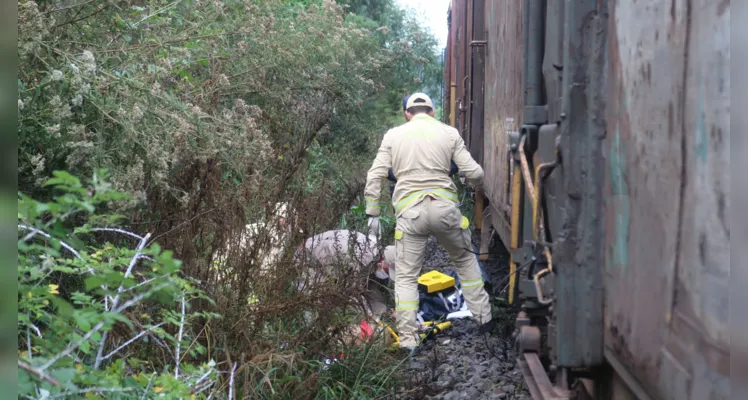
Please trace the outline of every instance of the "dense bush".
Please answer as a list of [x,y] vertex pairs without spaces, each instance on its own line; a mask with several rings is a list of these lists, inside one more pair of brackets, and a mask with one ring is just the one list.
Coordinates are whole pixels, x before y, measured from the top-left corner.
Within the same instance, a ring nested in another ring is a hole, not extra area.
[[[175,398],[189,395],[193,388],[211,389],[217,378],[214,360],[203,365],[182,362],[198,358],[207,351],[196,338],[192,325],[195,318],[209,320],[216,315],[192,311],[190,305],[195,299],[207,299],[190,281],[179,275],[180,263],[150,239],[112,226],[114,218],[95,214],[95,209],[125,197],[112,191],[100,171],[88,187],[67,173],[58,173],[46,183],[60,191],[51,202],[39,202],[25,196],[19,198],[18,287],[19,377],[19,395],[44,398],[50,395],[59,397],[90,394],[118,395],[167,392]],[[133,243],[132,249],[120,247],[104,239],[108,235],[123,235]],[[66,228],[71,218],[84,223],[73,230]],[[142,347],[143,342],[155,342],[157,346]],[[163,356],[154,358],[154,352]]]
[[[345,349],[348,357],[325,369],[322,357],[304,357],[304,349],[299,345],[289,347],[288,342],[272,351],[256,355],[248,360],[232,361],[229,353],[224,352],[225,360],[215,362],[219,352],[211,348],[214,339],[206,332],[212,319],[220,318],[219,314],[195,311],[192,306],[201,300],[211,301],[194,284],[180,273],[180,262],[151,239],[113,226],[118,217],[99,213],[124,196],[112,190],[100,170],[88,186],[65,172],[58,172],[46,183],[56,189],[57,195],[49,202],[39,202],[21,194],[19,201],[18,282],[19,396],[36,398],[80,396],[101,396],[123,398],[165,397],[170,398],[202,397],[241,393],[245,397],[303,397],[318,391],[320,397],[374,396],[389,392],[388,382],[398,365],[387,364],[372,344],[356,349]],[[293,327],[265,325],[265,339],[272,340],[291,333]],[[105,239],[122,235],[132,241],[133,249],[120,247]],[[83,223],[73,229],[68,228],[72,219]]]
[[[110,375],[109,387],[143,391],[155,371],[154,385],[166,388],[159,380],[174,376],[174,344],[188,346],[191,368],[167,386],[175,393],[195,383],[192,376],[212,370],[223,372],[203,379],[227,391],[227,375],[236,362],[237,390],[274,397],[303,393],[345,397],[365,386],[376,391],[392,380],[369,354],[339,346],[340,329],[350,323],[344,312],[365,284],[366,274],[352,275],[300,295],[288,286],[306,266],[292,263],[288,253],[268,277],[258,274],[259,259],[270,246],[287,245],[291,252],[307,235],[337,227],[362,229],[366,218],[357,209],[364,177],[380,137],[399,115],[401,95],[432,85],[439,75],[433,38],[390,0],[298,0],[43,2],[21,0],[18,4],[18,113],[20,206],[32,211],[19,215],[20,223],[49,233],[48,243],[19,231],[19,284],[34,287],[31,297],[19,290],[19,351],[25,351],[31,375],[25,375],[24,389],[53,390],[36,371],[73,342],[73,351],[43,369],[47,372],[83,368],[69,384],[81,387]],[[166,306],[141,303],[128,315],[111,313],[109,291],[153,278],[157,275],[124,276],[138,241],[114,232],[87,232],[83,226],[111,227],[112,221],[95,217],[89,197],[103,196],[102,180],[77,187],[73,176],[88,176],[100,167],[108,169],[112,190],[129,194],[106,199],[104,214],[119,214],[118,226],[153,241],[142,252],[155,261],[138,260],[137,272],[164,263],[170,274],[169,287],[155,289],[158,278],[128,294],[153,292]],[[236,245],[246,223],[275,224],[272,209],[279,202],[288,203],[294,228],[280,244],[263,238],[240,250]],[[140,341],[102,363],[100,359],[136,332],[149,328],[150,342]],[[319,355],[343,350],[351,357],[320,375]],[[228,274],[218,274],[212,263],[217,249],[232,248],[226,261]],[[383,375],[335,374],[336,368],[383,371]],[[182,263],[161,259],[160,248],[170,249]],[[84,341],[88,325],[78,326],[82,317],[99,329]],[[70,244],[84,259],[56,247],[60,240]],[[61,198],[79,211],[57,212]],[[318,311],[318,319],[310,323],[301,317],[308,310]],[[181,324],[181,296],[185,296],[189,312]],[[175,338],[177,325],[188,327],[181,342]],[[63,339],[54,344],[45,341],[58,330]],[[93,278],[84,273],[90,269],[108,271]],[[72,187],[72,194],[59,195],[60,185]],[[56,169],[71,173],[47,180]]]

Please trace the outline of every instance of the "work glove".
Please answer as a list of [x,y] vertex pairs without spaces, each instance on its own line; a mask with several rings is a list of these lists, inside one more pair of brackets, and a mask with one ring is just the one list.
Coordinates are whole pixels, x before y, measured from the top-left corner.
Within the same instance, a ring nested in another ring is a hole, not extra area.
[[369,216],[367,225],[368,227],[368,234],[374,236],[378,238],[381,237],[382,229],[380,222],[380,217],[378,216]]
[[477,184],[476,184],[469,182],[465,176],[461,174],[458,175],[458,176],[461,183],[465,188],[467,192],[474,192],[483,188],[483,186],[482,182]]
[[388,180],[392,182],[397,182],[397,179],[394,174],[392,169],[391,167],[388,171]]
[[451,161],[449,175],[450,177],[459,172],[459,168],[457,166],[454,162],[455,161]]

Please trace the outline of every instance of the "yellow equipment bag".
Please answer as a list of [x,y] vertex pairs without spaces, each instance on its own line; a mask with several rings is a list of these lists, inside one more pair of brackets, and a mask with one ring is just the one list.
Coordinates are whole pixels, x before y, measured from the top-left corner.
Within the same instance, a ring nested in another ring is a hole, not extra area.
[[419,289],[428,293],[434,293],[455,286],[455,279],[452,277],[438,271],[431,271],[422,275],[418,279]]

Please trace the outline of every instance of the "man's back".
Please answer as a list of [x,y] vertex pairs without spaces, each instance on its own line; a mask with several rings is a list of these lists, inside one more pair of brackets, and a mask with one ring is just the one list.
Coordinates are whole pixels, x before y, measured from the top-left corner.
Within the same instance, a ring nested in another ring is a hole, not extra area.
[[481,183],[483,176],[483,170],[471,157],[456,129],[442,123],[427,114],[417,114],[409,122],[392,129],[385,134],[377,157],[369,172],[370,177],[365,196],[379,199],[379,182],[375,187],[370,185],[382,174],[380,170],[384,167],[384,176],[386,176],[387,168],[391,168],[398,181],[393,194],[393,204],[398,215],[418,200],[425,191],[457,202],[456,188],[449,174],[452,160],[471,183]]
[[424,114],[416,116],[409,122],[393,129],[388,133],[391,148],[393,172],[398,179],[398,183],[406,183],[414,189],[418,184],[423,182],[427,186],[433,185],[433,177],[442,178],[444,187],[454,189],[452,181],[448,176],[454,145],[453,129]]

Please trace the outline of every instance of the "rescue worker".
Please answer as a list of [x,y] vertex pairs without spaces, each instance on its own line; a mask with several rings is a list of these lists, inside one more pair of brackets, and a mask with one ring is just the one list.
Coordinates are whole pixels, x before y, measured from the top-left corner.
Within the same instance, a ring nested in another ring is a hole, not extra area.
[[482,184],[483,170],[472,158],[457,130],[434,119],[434,108],[431,100],[425,93],[415,93],[408,98],[406,106],[407,123],[389,130],[385,135],[375,159],[368,172],[365,193],[367,214],[370,220],[378,220],[380,213],[381,186],[391,167],[398,180],[392,200],[396,215],[396,269],[395,292],[397,325],[401,341],[399,345],[414,354],[418,348],[418,326],[416,315],[419,308],[417,282],[425,257],[426,246],[429,236],[433,235],[445,249],[454,263],[462,285],[463,294],[469,309],[484,331],[490,327],[491,313],[488,294],[483,287],[483,281],[475,256],[470,250],[472,246],[468,222],[461,214],[457,206],[458,198],[455,185],[449,176],[451,159],[465,177],[468,184],[478,186]]
[[[397,178],[392,171],[392,168],[389,168],[388,173],[388,179],[390,182],[390,195],[392,196],[394,192],[394,188],[397,182]],[[410,95],[405,95],[402,101],[403,111],[406,121],[410,121],[412,115],[407,112],[406,108],[408,99],[409,99]],[[450,170],[449,175],[450,177],[459,172],[459,170],[453,160],[450,160]]]

